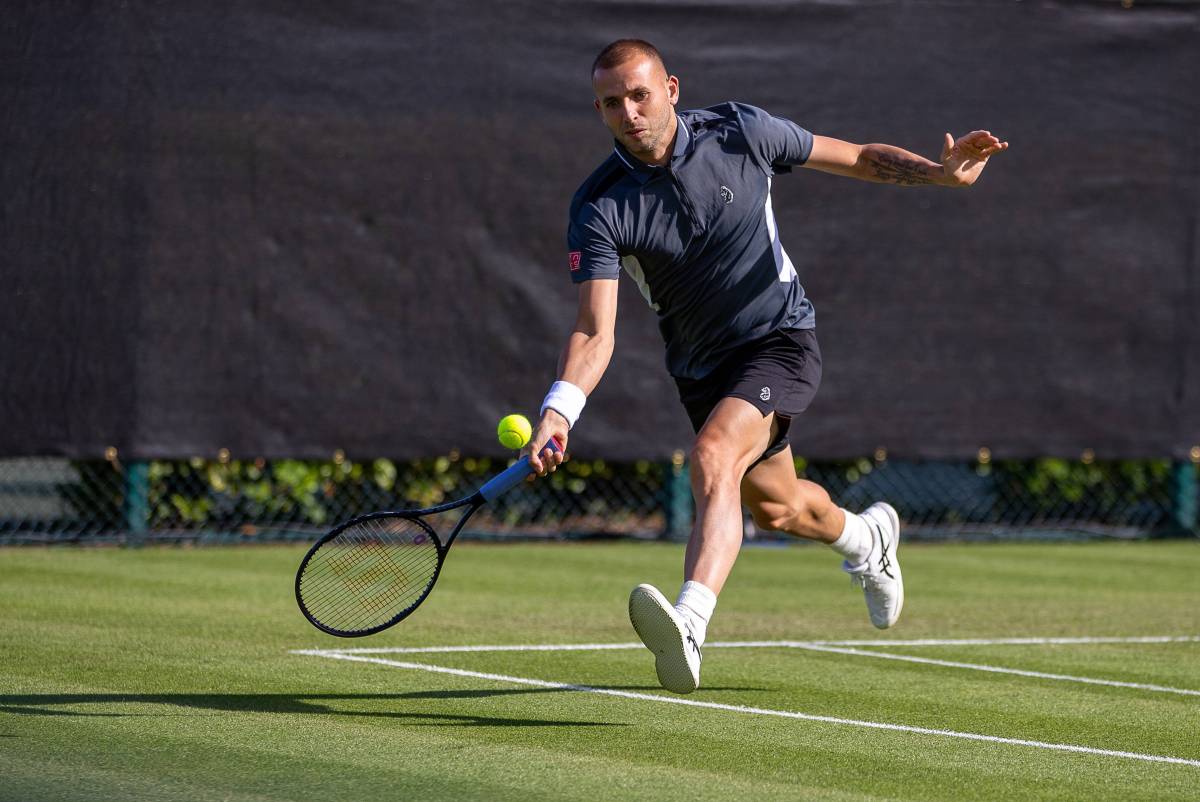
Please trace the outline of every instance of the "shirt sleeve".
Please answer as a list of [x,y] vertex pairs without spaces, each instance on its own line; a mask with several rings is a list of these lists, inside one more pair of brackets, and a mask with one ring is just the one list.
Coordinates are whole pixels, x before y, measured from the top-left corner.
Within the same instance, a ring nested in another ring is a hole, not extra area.
[[610,231],[594,208],[586,208],[578,219],[572,219],[568,227],[569,268],[572,281],[578,283],[595,279],[617,279],[620,275],[620,259],[617,248]]
[[760,108],[738,103],[737,108],[742,125],[742,131],[751,152],[764,170],[771,174],[790,172],[791,166],[804,164],[810,156],[813,143],[813,134],[790,120],[773,116]]

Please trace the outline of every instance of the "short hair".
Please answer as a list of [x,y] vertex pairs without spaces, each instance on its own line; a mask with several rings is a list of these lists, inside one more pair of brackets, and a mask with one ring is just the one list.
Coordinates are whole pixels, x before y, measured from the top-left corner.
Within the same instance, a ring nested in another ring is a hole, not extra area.
[[653,44],[641,39],[626,38],[617,40],[606,46],[597,56],[593,63],[590,75],[593,76],[598,69],[610,69],[637,57],[648,57],[655,61],[667,72],[664,61],[659,51]]

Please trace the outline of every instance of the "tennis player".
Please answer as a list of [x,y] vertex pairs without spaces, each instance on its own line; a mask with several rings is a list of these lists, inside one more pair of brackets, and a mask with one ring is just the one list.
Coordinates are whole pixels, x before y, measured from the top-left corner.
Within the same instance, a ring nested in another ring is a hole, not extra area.
[[[674,604],[650,584],[634,588],[629,599],[630,622],[654,655],[660,684],[682,694],[697,689],[706,628],[741,545],[743,503],[759,527],[826,543],[843,559],[842,567],[863,590],[871,622],[880,629],[895,625],[904,604],[904,586],[897,553],[901,529],[895,509],[880,501],[859,514],[839,508],[820,485],[797,478],[788,437],[793,421],[809,406],[822,376],[814,312],[781,241],[772,210],[770,190],[774,177],[799,166],[866,181],[913,186],[967,187],[975,183],[990,157],[1008,146],[987,131],[977,130],[955,139],[946,133],[939,162],[887,144],[860,145],[813,134],[793,122],[734,101],[702,110],[676,112],[680,86],[653,44],[625,38],[609,45],[596,57],[592,71],[595,107],[615,138],[614,151],[582,185],[571,203],[568,233],[570,276],[579,289],[578,316],[559,361],[558,377],[545,398],[532,444],[556,437],[563,444],[608,365],[613,350],[618,276],[624,268],[657,315],[666,348],[666,362],[697,436],[688,458],[697,517],[686,550],[683,585]],[[564,456],[547,450],[529,457],[539,476],[555,470]]]

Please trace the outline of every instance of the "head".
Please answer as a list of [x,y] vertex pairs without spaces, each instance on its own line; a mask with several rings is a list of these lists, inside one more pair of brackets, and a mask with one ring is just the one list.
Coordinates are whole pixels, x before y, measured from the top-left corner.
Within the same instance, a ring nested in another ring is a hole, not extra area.
[[675,105],[678,100],[679,83],[677,78],[668,74],[660,54],[652,44],[639,39],[621,39],[610,44],[597,56],[592,69],[592,82],[595,95],[595,106],[615,138],[640,160],[650,163],[665,163],[676,131]]

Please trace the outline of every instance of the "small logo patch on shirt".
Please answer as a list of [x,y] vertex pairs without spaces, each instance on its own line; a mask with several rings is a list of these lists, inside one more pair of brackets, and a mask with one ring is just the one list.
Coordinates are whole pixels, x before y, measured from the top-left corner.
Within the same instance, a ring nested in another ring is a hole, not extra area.
[[720,193],[723,200],[726,205],[732,204],[734,197],[733,191],[726,186],[722,185],[720,188]]
[[581,251],[572,251],[568,253],[570,269],[572,272],[580,269],[581,263]]
[[771,391],[769,387],[763,387],[760,392],[760,399],[764,401],[769,401],[771,396]]

